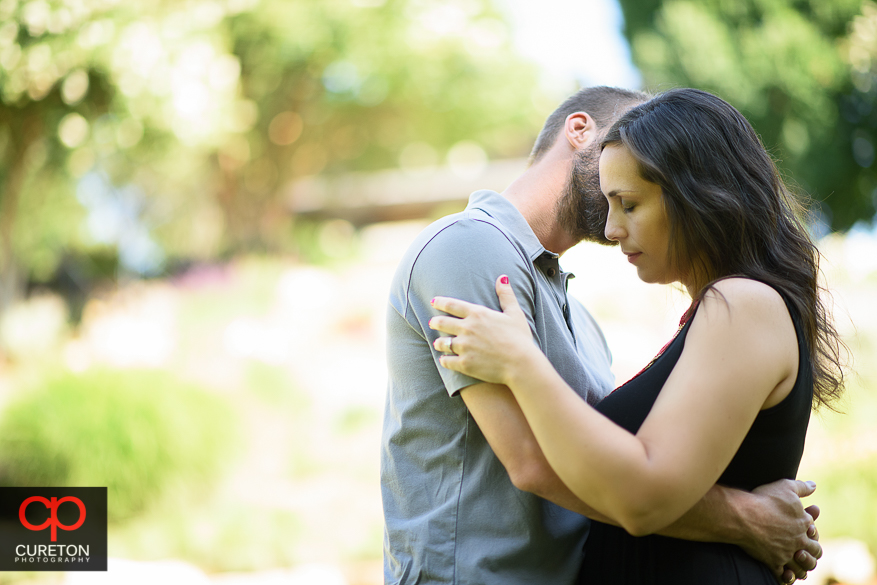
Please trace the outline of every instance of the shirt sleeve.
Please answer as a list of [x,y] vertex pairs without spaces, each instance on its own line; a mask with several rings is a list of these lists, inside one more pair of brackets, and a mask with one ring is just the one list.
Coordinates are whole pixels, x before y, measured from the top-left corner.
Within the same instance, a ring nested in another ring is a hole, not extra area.
[[442,334],[427,327],[429,319],[442,313],[431,306],[430,301],[437,296],[452,297],[500,310],[499,302],[495,290],[496,279],[503,274],[508,275],[519,303],[528,320],[531,330],[535,332],[534,313],[536,284],[533,264],[500,228],[487,221],[475,219],[463,219],[448,226],[438,233],[424,246],[413,265],[407,292],[407,308],[405,317],[411,326],[418,330],[429,343],[433,358],[449,395],[454,396],[462,389],[482,381],[440,366],[438,359],[442,354],[432,347],[432,342]]

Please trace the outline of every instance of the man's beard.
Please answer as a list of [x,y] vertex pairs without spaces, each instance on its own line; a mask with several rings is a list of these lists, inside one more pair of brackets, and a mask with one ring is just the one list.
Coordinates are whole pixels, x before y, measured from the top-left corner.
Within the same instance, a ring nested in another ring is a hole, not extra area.
[[559,225],[577,241],[585,240],[606,245],[616,245],[614,241],[606,240],[605,229],[608,212],[608,202],[600,190],[599,171],[600,146],[596,141],[588,147],[574,153],[569,177],[562,196],[557,203],[556,212]]

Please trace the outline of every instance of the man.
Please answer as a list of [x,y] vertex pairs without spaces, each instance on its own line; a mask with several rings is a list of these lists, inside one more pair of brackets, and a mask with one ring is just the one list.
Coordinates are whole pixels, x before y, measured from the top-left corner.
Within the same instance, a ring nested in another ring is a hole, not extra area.
[[[466,211],[439,220],[423,231],[404,256],[392,283],[388,316],[388,353],[389,381],[382,447],[382,492],[385,516],[384,571],[387,584],[571,584],[576,580],[590,517],[611,522],[573,496],[548,465],[509,389],[441,368],[432,342],[438,334],[427,327],[435,312],[429,303],[434,296],[450,296],[498,308],[494,285],[497,275],[508,274],[538,344],[567,382],[588,402],[596,402],[613,388],[609,351],[598,326],[582,306],[566,296],[566,284],[571,275],[560,270],[558,256],[582,240],[602,241],[606,210],[596,171],[601,136],[622,113],[650,96],[637,92],[597,86],[574,94],[549,117],[534,147],[529,168],[501,194],[482,190],[472,194]],[[750,494],[716,486],[693,510],[661,534],[687,539],[736,543],[780,572],[788,560],[790,581],[812,568],[821,552],[811,524],[819,510],[804,511],[799,498],[812,493],[812,485],[790,481],[773,483]]]

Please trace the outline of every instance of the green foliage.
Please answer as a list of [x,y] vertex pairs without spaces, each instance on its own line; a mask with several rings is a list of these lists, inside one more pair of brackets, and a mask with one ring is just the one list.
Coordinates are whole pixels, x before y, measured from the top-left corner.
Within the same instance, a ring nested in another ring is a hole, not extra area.
[[[850,537],[860,540],[868,545],[872,553],[877,554],[877,528],[872,520],[877,516],[877,452],[874,448],[874,422],[877,412],[877,368],[872,361],[863,358],[874,355],[876,337],[872,322],[863,315],[860,327],[848,341],[854,354],[858,357],[846,374],[845,394],[838,405],[840,412],[819,411],[811,421],[811,428],[817,432],[808,437],[808,448],[812,440],[817,442],[812,446],[822,455],[811,459],[799,474],[799,478],[815,480],[817,491],[807,502],[820,505],[821,514],[817,524],[824,539]],[[862,298],[869,299],[874,296],[864,292],[870,287],[859,284]],[[863,307],[870,305],[867,300]]]
[[361,406],[354,406],[346,409],[341,412],[337,418],[335,425],[336,433],[344,435],[351,435],[380,423],[381,418],[381,414],[372,408]]
[[877,128],[877,9],[871,0],[705,0],[670,0],[660,1],[620,0],[635,63],[641,69],[647,89],[661,90],[677,86],[691,86],[711,91],[731,102],[746,115],[793,184],[816,200],[834,229],[846,230],[859,220],[872,220],[877,204],[877,172],[874,165]]
[[12,486],[107,486],[110,519],[121,520],[137,514],[159,499],[168,490],[191,484],[202,486],[211,479],[234,452],[237,424],[229,408],[216,397],[160,371],[117,371],[103,370],[58,377],[27,393],[6,407],[0,423],[0,484]]
[[345,220],[338,219],[326,221],[320,221],[300,217],[295,220],[294,227],[294,239],[297,255],[306,264],[329,266],[335,263],[342,263],[357,259],[359,248],[357,234],[354,226]]
[[[413,142],[429,144],[439,158],[462,139],[476,141],[490,157],[524,156],[544,114],[532,105],[536,71],[513,53],[505,23],[487,0],[184,0],[180,2],[122,2],[118,0],[80,0],[74,9],[62,2],[0,1],[0,224],[0,277],[8,282],[16,271],[30,281],[49,282],[66,253],[103,245],[119,246],[123,266],[128,256],[122,248],[139,249],[132,235],[148,233],[170,258],[206,260],[243,251],[288,251],[297,244],[288,210],[289,183],[304,176],[395,167],[404,148]],[[95,176],[109,188],[95,187]],[[0,311],[9,301],[0,294]]]
[[307,412],[310,406],[310,397],[299,388],[286,368],[275,366],[256,360],[249,360],[246,366],[246,380],[245,384],[249,391],[263,403],[276,409],[287,409],[291,415],[302,415]]
[[111,556],[144,560],[180,558],[196,564],[201,569],[212,572],[269,570],[309,561],[297,554],[298,544],[308,536],[302,532],[302,521],[292,512],[236,502],[208,500],[194,504],[187,502],[185,506],[172,503],[154,508],[151,512],[131,522],[111,527],[109,539],[109,552]]
[[871,551],[877,553],[877,528],[873,520],[877,515],[877,456],[833,465],[813,474],[812,478],[817,484],[817,490],[812,501],[819,504],[821,513],[818,523],[820,531],[824,538],[851,537],[862,541],[867,544]]

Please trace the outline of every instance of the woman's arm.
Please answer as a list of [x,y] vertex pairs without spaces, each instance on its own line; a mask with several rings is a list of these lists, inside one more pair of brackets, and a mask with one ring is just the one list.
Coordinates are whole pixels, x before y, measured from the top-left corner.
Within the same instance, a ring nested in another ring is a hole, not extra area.
[[[469,318],[463,320],[435,317],[431,327],[455,335],[453,349],[461,355],[441,358],[443,365],[491,382],[506,383],[512,390],[550,464],[576,496],[616,520],[633,535],[653,533],[674,522],[703,497],[729,463],[760,409],[792,386],[797,369],[797,341],[791,320],[780,296],[768,286],[750,280],[732,279],[721,282],[702,302],[689,331],[683,353],[644,424],[634,436],[579,400],[527,336],[518,335],[514,298],[503,298],[504,306],[512,307],[504,316],[449,299],[436,298],[436,308]],[[498,290],[509,296],[501,285]]]
[[[801,577],[814,568],[821,551],[813,524],[818,508],[804,509],[801,498],[811,494],[816,487],[801,481],[782,480],[758,488],[752,493],[716,485],[712,487],[698,503],[673,524],[661,530],[659,534],[687,540],[738,544],[752,556],[770,566],[778,577],[786,570],[785,582]],[[502,385],[483,383],[464,388],[460,395],[497,457],[505,467],[514,485],[521,490],[533,493],[564,507],[604,523],[617,524],[578,499],[560,479],[547,462],[526,420],[510,390]]]

